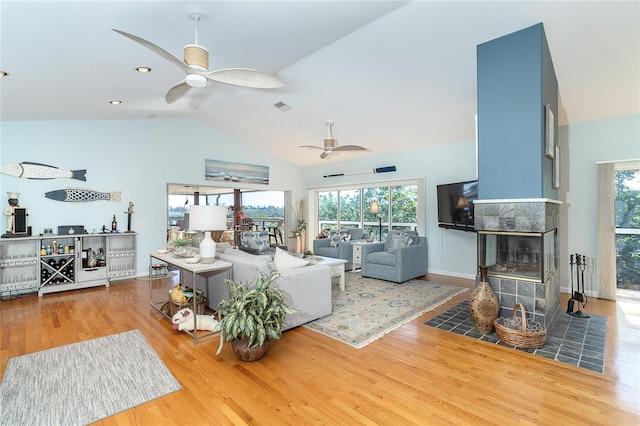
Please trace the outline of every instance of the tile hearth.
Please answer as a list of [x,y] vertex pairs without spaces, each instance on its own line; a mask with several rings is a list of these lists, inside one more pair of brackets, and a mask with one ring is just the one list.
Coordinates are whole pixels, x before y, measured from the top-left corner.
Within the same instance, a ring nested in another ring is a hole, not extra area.
[[593,315],[587,319],[576,318],[562,311],[551,328],[547,332],[546,344],[541,348],[533,349],[515,348],[500,341],[496,333],[482,334],[476,331],[469,314],[468,301],[463,301],[452,308],[428,321],[426,325],[484,341],[497,344],[587,369],[600,373],[604,373],[606,327],[607,323],[607,317]]

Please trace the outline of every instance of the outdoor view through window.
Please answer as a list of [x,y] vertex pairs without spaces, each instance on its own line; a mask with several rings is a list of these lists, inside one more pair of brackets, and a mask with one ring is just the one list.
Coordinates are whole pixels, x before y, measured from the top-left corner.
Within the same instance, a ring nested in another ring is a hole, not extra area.
[[[376,240],[384,240],[389,229],[398,230],[414,230],[418,227],[417,216],[417,185],[408,185],[404,186],[391,186],[333,190],[318,192],[318,230],[334,230],[340,228],[364,228],[366,232],[373,235]],[[373,201],[377,201],[379,212],[370,212]]]
[[616,264],[617,288],[622,289],[636,290],[640,291],[640,169],[616,170],[615,181],[616,241]]

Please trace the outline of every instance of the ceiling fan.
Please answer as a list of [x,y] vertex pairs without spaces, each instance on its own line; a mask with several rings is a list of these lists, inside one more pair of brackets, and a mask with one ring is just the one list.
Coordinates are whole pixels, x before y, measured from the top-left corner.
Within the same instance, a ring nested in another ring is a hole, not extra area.
[[285,85],[277,78],[257,70],[245,68],[231,68],[209,71],[209,53],[205,47],[198,45],[198,26],[203,15],[199,13],[191,13],[188,17],[195,21],[195,43],[184,46],[184,61],[158,46],[144,39],[117,29],[112,30],[142,45],[176,65],[186,73],[185,79],[172,87],[165,96],[166,103],[172,103],[183,96],[192,88],[201,88],[207,85],[208,80],[220,83],[244,87],[269,89],[282,87]]
[[321,159],[324,159],[334,152],[347,151],[355,151],[368,150],[365,148],[360,146],[354,145],[350,145],[336,146],[337,139],[333,137],[332,126],[333,128],[334,122],[331,120],[327,120],[326,124],[328,128],[328,137],[324,139],[324,146],[322,147],[306,145],[298,147],[302,148],[306,148],[319,149],[323,150],[320,156]]

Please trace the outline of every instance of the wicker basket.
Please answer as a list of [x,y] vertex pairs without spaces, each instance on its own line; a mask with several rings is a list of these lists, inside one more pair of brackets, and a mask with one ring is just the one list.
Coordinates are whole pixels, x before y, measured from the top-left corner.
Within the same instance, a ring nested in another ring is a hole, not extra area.
[[[169,314],[172,318],[179,310],[187,308],[193,309],[193,297],[188,297],[186,302],[182,303],[176,303],[169,296]],[[198,289],[197,294],[201,299],[196,302],[196,315],[203,315],[205,312],[206,298],[202,297],[202,291]]]
[[[539,348],[545,345],[547,329],[539,323],[531,319],[527,319],[524,306],[520,303],[516,303],[514,307],[513,318],[517,318],[518,307],[522,316],[522,329],[515,329],[504,326],[505,318],[497,318],[494,322],[494,326],[499,339],[503,342],[510,345],[521,348]],[[535,325],[541,328],[541,331],[531,332],[527,332],[527,324]]]

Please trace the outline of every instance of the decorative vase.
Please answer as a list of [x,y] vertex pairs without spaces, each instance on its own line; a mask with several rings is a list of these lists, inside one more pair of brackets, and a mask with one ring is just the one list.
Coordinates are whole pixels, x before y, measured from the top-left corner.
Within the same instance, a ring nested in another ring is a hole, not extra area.
[[374,238],[372,234],[367,234],[366,239],[367,242],[373,242]]
[[498,297],[489,283],[487,277],[487,267],[480,267],[480,281],[474,290],[469,301],[469,311],[475,327],[477,331],[484,334],[488,334],[494,331],[493,321],[498,318],[500,310],[500,303]]
[[249,362],[256,361],[262,358],[266,353],[270,346],[271,341],[268,337],[262,346],[254,347],[250,347],[244,339],[237,339],[232,341],[232,348],[238,359],[242,361]]

